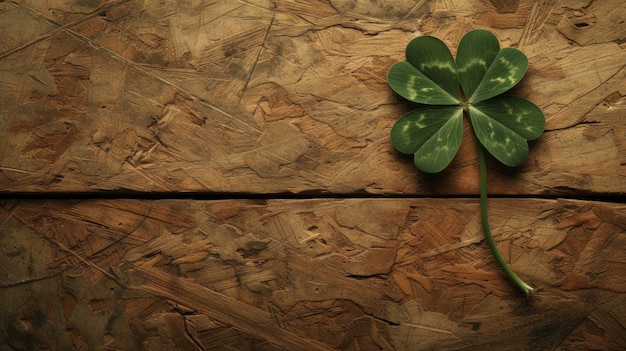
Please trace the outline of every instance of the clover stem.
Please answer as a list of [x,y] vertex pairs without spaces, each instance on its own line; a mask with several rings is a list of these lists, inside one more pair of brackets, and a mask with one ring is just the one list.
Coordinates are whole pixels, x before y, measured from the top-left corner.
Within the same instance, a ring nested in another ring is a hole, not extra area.
[[534,290],[531,286],[526,283],[516,275],[501,255],[498,249],[491,233],[488,219],[487,202],[487,171],[485,157],[484,148],[476,138],[477,150],[480,173],[480,200],[481,220],[485,236],[491,251],[496,260],[508,276],[527,297],[532,290]]

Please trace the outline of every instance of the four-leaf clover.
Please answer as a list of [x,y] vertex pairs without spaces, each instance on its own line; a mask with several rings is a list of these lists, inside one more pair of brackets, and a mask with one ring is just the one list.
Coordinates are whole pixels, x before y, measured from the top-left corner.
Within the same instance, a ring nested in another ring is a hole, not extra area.
[[455,60],[446,45],[435,37],[423,36],[413,39],[406,48],[407,61],[394,64],[388,74],[388,81],[393,90],[408,100],[429,106],[419,108],[405,115],[392,128],[391,139],[394,146],[402,153],[414,154],[414,163],[420,170],[431,173],[440,172],[449,165],[460,147],[463,131],[463,114],[469,115],[474,132],[479,141],[494,157],[507,166],[517,166],[525,160],[528,154],[527,140],[537,139],[544,130],[545,120],[542,111],[531,102],[520,97],[501,94],[511,89],[523,78],[528,66],[528,58],[520,51],[513,48],[500,48],[497,38],[487,30],[475,30],[466,34],[460,42]]
[[460,147],[463,134],[463,116],[469,116],[474,134],[479,142],[477,148],[480,171],[481,205],[481,217],[484,231],[493,255],[512,281],[527,295],[534,289],[516,275],[501,256],[490,231],[487,213],[487,184],[485,158],[483,148],[487,149],[497,160],[508,166],[518,166],[528,157],[528,141],[538,138],[544,130],[545,118],[540,109],[531,102],[518,96],[501,95],[516,85],[523,78],[528,66],[528,59],[522,52],[514,48],[500,48],[497,38],[487,30],[475,30],[467,33],[460,41],[455,60],[446,45],[440,40],[431,36],[422,36],[411,40],[406,49],[407,61],[394,64],[388,74],[388,81],[393,90],[406,99],[424,105],[408,113],[395,123],[391,132],[391,142],[401,153],[414,154],[414,163],[418,169],[431,173],[440,172],[448,166]]

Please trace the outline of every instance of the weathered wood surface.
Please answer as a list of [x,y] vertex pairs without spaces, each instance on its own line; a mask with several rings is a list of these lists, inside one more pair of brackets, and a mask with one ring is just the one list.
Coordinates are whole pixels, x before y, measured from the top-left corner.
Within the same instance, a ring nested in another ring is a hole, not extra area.
[[504,45],[518,47],[530,57],[530,70],[515,92],[538,104],[547,116],[547,133],[532,145],[529,161],[517,171],[492,166],[492,193],[525,194],[620,194],[626,190],[625,62],[626,1],[375,1],[270,0],[258,1],[191,1],[87,0],[65,1],[15,0],[0,2],[0,192],[17,192],[122,190],[281,193],[322,192],[338,193],[475,194],[477,173],[473,146],[466,144],[448,171],[436,179],[418,175],[409,159],[403,158],[391,147],[388,137],[391,124],[412,107],[392,93],[385,80],[389,65],[403,59],[403,49],[410,39],[421,34],[436,35],[455,48],[462,34],[476,27],[494,31]]
[[[626,205],[626,88],[626,1],[490,0],[473,1],[213,0],[0,0],[0,207],[0,346],[13,349],[288,350],[617,350],[626,348]],[[395,152],[387,137],[394,122],[414,106],[393,95],[386,82],[386,71],[403,57],[404,46],[415,36],[427,34],[441,38],[454,49],[463,33],[476,28],[492,29],[504,45],[520,48],[530,57],[530,69],[514,92],[540,105],[547,117],[546,133],[531,145],[529,161],[515,170],[490,163],[490,194],[520,197],[490,199],[493,230],[505,257],[521,275],[539,289],[526,301],[501,274],[482,238],[477,200],[458,197],[478,193],[478,173],[472,139],[467,137],[451,167],[436,177],[417,173],[410,160]],[[180,197],[182,193],[255,198],[259,200],[163,200],[97,199],[18,200],[24,194],[79,192],[94,197],[125,191]],[[369,194],[418,196],[404,199],[365,198]],[[575,200],[585,194],[606,202]],[[314,198],[342,196],[339,200]],[[303,199],[286,199],[296,193]]]
[[617,350],[626,348],[626,204],[563,200],[495,200],[491,202],[492,219],[497,241],[514,268],[538,289],[527,301],[507,281],[490,256],[480,228],[477,201],[470,199],[346,199],[338,200],[201,201],[197,200],[115,200],[45,201],[5,200],[0,202],[0,261],[2,325],[0,338],[16,349],[91,349],[210,350],[433,350],[571,350],[588,349]]

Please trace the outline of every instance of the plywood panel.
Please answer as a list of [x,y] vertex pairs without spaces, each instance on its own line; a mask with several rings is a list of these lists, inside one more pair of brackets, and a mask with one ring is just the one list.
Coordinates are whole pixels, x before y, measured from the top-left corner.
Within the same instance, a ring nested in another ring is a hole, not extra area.
[[0,2],[2,35],[0,50],[0,186],[1,192],[132,191],[163,192],[312,193],[477,194],[474,148],[468,140],[447,172],[435,178],[418,174],[409,160],[395,152],[387,137],[392,124],[413,106],[394,95],[386,83],[386,72],[393,63],[403,59],[404,46],[413,37],[425,34],[439,36],[454,49],[465,31],[484,27],[495,32],[504,46],[520,47],[530,58],[530,70],[515,92],[540,105],[547,117],[547,132],[532,145],[528,162],[518,169],[510,170],[492,165],[492,194],[622,194],[626,189],[626,128],[623,122],[625,82],[624,1],[579,1],[568,5],[557,1],[470,2],[432,1],[395,1],[391,4],[372,1],[177,1],[22,1]]
[[[112,0],[0,0],[0,342],[14,349],[237,350],[514,350],[626,349],[626,303],[625,269],[626,115],[626,1],[530,1],[218,0],[168,1]],[[529,73],[513,92],[534,101],[546,114],[546,133],[531,144],[529,160],[513,170],[488,160],[491,223],[505,260],[537,290],[525,300],[496,265],[482,236],[477,199],[466,197],[478,193],[478,167],[468,124],[461,150],[449,168],[439,175],[423,175],[390,145],[389,132],[395,121],[415,106],[395,96],[385,80],[389,66],[402,59],[407,42],[418,35],[435,35],[454,49],[464,33],[477,27],[494,31],[503,45],[520,48],[530,59]]]
[[193,201],[189,200],[81,200],[67,201],[5,200],[0,203],[2,336],[12,348],[83,348],[159,349],[352,350],[476,350],[620,349],[625,347],[626,303],[625,258],[626,205],[570,200],[496,200],[490,201],[493,229],[503,254],[521,276],[538,289],[527,300],[508,282],[492,259],[480,229],[477,200],[471,199],[414,199],[260,200]]

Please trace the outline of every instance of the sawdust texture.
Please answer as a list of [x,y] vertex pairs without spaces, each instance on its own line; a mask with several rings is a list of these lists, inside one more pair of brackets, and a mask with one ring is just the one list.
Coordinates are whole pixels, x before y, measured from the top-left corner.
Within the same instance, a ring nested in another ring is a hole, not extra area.
[[0,52],[0,192],[72,191],[211,192],[262,193],[477,194],[474,147],[467,141],[441,182],[415,173],[411,161],[394,151],[387,136],[393,123],[413,106],[397,97],[385,83],[388,67],[403,58],[405,44],[415,36],[427,34],[442,38],[454,51],[462,34],[478,27],[492,30],[503,44],[524,50],[530,60],[529,72],[514,92],[538,104],[547,116],[547,132],[533,144],[527,165],[512,170],[490,167],[498,180],[492,183],[491,193],[524,195],[615,194],[623,193],[626,182],[626,126],[622,121],[626,78],[624,41],[626,10],[623,1],[578,1],[570,5],[555,1],[403,1],[385,2],[369,0],[349,1],[150,1],[128,0],[90,1],[19,1],[0,2],[0,24],[3,29]]

